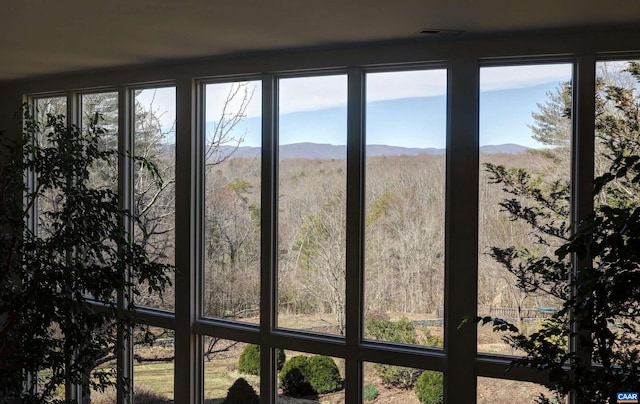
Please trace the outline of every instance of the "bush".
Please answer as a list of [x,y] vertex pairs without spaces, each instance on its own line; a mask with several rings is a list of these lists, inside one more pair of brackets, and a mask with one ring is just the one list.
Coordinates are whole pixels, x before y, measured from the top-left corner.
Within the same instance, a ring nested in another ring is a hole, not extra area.
[[369,315],[365,321],[365,330],[368,338],[392,342],[411,344],[415,344],[418,342],[415,327],[409,319],[403,317],[396,321],[392,321],[386,314],[380,313],[374,313]]
[[314,394],[314,390],[310,382],[310,367],[308,357],[301,355],[292,358],[284,364],[279,376],[279,380],[280,386],[285,394],[295,396]]
[[420,374],[421,370],[413,368],[393,365],[373,364],[373,368],[384,386],[406,389],[410,389],[414,386],[417,379]]
[[379,394],[379,392],[376,386],[372,384],[369,384],[364,387],[363,394],[364,402],[371,401],[377,398]]
[[280,386],[285,394],[296,396],[331,392],[342,388],[342,380],[338,368],[333,359],[327,356],[315,356],[309,357],[301,355],[291,358],[283,367],[279,377]]
[[243,378],[238,378],[234,383],[228,390],[227,396],[223,402],[223,404],[259,404],[259,397],[253,387]]
[[342,386],[342,379],[338,368],[333,359],[327,356],[313,356],[308,359],[310,374],[310,382],[312,387],[316,393],[325,393],[339,390]]
[[[259,345],[251,344],[247,344],[240,355],[238,365],[238,372],[253,375],[260,375],[260,349]],[[286,356],[283,349],[277,349],[277,370],[281,370],[286,360]]]
[[414,390],[416,395],[422,404],[439,404],[443,403],[443,376],[441,372],[431,371],[424,371],[418,378],[415,384],[415,388]]
[[156,393],[149,389],[145,387],[137,386],[134,390],[134,395],[133,393],[135,403],[140,404],[167,404],[173,402],[170,399],[160,394]]
[[[413,344],[417,343],[417,334],[413,323],[408,319],[403,317],[396,321],[391,320],[385,313],[376,313],[368,316],[365,322],[365,330],[368,337],[381,340],[400,343]],[[409,388],[413,387],[420,370],[392,365],[374,364],[373,369],[380,378],[383,384],[388,387]]]
[[[414,325],[409,319],[402,317],[396,321],[392,320],[384,313],[372,313],[367,318],[365,322],[365,330],[368,337],[374,339],[406,344],[417,344],[421,343],[428,346],[439,347],[443,347],[443,342],[442,338],[432,335],[426,329],[424,337],[419,339]],[[422,371],[418,369],[392,365],[374,364],[373,369],[380,378],[383,384],[388,387],[405,388],[412,388],[421,372]]]

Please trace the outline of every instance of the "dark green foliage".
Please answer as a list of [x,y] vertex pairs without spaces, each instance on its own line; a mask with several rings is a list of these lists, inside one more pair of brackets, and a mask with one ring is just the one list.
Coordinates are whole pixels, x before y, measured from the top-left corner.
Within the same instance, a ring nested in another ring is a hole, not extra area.
[[325,356],[313,356],[309,357],[301,355],[292,358],[286,362],[281,371],[279,376],[280,386],[285,394],[297,396],[331,392],[342,388],[342,380],[340,376],[339,370],[332,358]]
[[[260,346],[253,344],[248,344],[243,350],[239,358],[238,367],[239,372],[247,374],[256,375],[260,375]],[[277,349],[277,369],[281,370],[286,360],[285,352],[281,349]]]
[[243,378],[238,378],[234,383],[228,390],[227,396],[223,402],[223,404],[259,404],[259,397],[253,387]]
[[369,384],[365,386],[364,385],[363,396],[365,402],[372,401],[378,397],[379,393],[379,392],[376,386],[372,384]]
[[443,395],[443,376],[441,372],[431,371],[424,371],[417,379],[414,390],[416,395],[422,404],[441,404],[444,402]]
[[239,358],[238,367],[238,372],[253,375],[260,375],[260,346],[253,344],[247,344],[243,350]]
[[[100,389],[117,382],[112,367],[95,368],[98,362],[116,351],[116,329],[121,325],[128,327],[133,324],[131,319],[117,310],[115,296],[128,290],[133,294],[129,298],[140,294],[140,284],[154,292],[162,292],[169,283],[170,266],[151,261],[141,245],[132,243],[123,226],[124,221],[136,222],[137,218],[120,207],[117,193],[109,188],[91,187],[90,176],[92,166],[112,162],[116,151],[102,149],[100,139],[104,131],[97,126],[98,116],[83,132],[76,126],[67,127],[63,116],[47,116],[46,124],[35,121],[25,107],[23,133],[17,144],[7,145],[6,135],[2,135],[3,148],[0,152],[10,157],[0,165],[0,202],[2,206],[0,244],[0,313],[11,313],[0,326],[0,396],[22,397],[24,402],[52,402],[58,386],[70,381],[81,385],[87,397],[91,388]],[[25,374],[45,370],[40,375],[40,386],[29,385],[24,392],[21,385]],[[141,170],[147,170],[159,181],[155,167],[146,160],[135,158]],[[40,232],[24,226],[35,214],[36,202]],[[27,185],[24,174],[29,172],[33,182]],[[102,307],[98,310],[91,301],[97,301]]]
[[339,390],[342,386],[342,379],[337,365],[331,357],[319,355],[321,356],[313,356],[309,358],[310,382],[313,388],[316,393],[325,393]]
[[375,313],[368,316],[365,322],[365,331],[368,338],[385,341],[412,344],[417,344],[417,336],[415,327],[409,319],[403,317],[398,320],[394,321],[384,314]]
[[279,375],[279,384],[285,394],[295,396],[311,395],[311,394],[315,393],[310,381],[310,370],[309,361],[307,356],[299,355],[288,360],[284,365]]
[[[395,321],[391,320],[384,314],[375,313],[368,316],[365,322],[365,332],[368,337],[386,341],[407,344],[417,344],[422,342],[429,346],[442,347],[443,343],[442,339],[436,336],[430,335],[427,331],[423,341],[420,341],[415,327],[411,321],[403,317]],[[385,386],[401,388],[413,388],[417,378],[421,371],[417,369],[393,365],[377,364],[372,364],[373,368]]]
[[[508,169],[498,166],[486,166],[495,181],[515,198],[501,204],[513,219],[528,223],[539,236],[538,243],[558,246],[552,256],[539,256],[534,250],[515,246],[491,249],[493,257],[518,278],[518,286],[528,292],[550,295],[562,300],[561,309],[534,332],[526,336],[515,326],[499,319],[477,318],[478,323],[492,323],[495,329],[511,332],[506,340],[512,347],[526,353],[523,357],[513,361],[513,366],[523,366],[546,371],[549,377],[548,386],[558,397],[578,391],[580,403],[615,403],[615,391],[636,391],[640,381],[640,350],[638,346],[640,334],[640,100],[632,88],[623,88],[599,82],[596,103],[597,148],[600,160],[608,163],[595,168],[601,173],[594,181],[594,212],[583,217],[574,227],[574,233],[570,235],[564,222],[557,220],[560,213],[567,214],[568,185],[535,181],[523,170]],[[640,63],[629,63],[627,72],[640,82]],[[577,352],[568,352],[566,348],[569,339],[574,339],[578,345]],[[518,203],[515,197],[522,197],[530,203],[526,206]],[[555,136],[554,128],[539,127]],[[551,402],[542,396],[539,402]],[[596,362],[603,366],[591,366]]]

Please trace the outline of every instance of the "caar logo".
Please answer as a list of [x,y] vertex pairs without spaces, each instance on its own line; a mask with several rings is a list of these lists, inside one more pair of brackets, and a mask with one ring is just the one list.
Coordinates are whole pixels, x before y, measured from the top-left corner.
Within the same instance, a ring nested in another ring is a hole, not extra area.
[[616,396],[617,402],[618,404],[623,403],[633,403],[637,404],[638,402],[638,393],[636,392],[618,392]]

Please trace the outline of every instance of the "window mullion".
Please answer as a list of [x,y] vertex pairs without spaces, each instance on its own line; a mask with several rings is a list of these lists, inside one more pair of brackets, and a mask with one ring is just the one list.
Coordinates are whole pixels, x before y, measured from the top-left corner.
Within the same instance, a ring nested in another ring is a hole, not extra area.
[[346,192],[347,199],[346,228],[346,290],[350,292],[346,293],[346,337],[347,353],[345,371],[345,379],[352,382],[346,386],[345,397],[345,402],[361,402],[363,395],[363,370],[358,348],[363,336],[363,280],[364,212],[365,208],[364,193],[364,177],[365,149],[364,126],[364,76],[361,68],[351,68],[348,73],[347,161],[347,182],[348,186]]
[[[580,219],[593,211],[593,193],[595,134],[595,102],[596,80],[596,61],[594,55],[584,55],[578,58],[574,66],[573,105],[573,125],[571,191],[571,223],[579,223]],[[576,354],[581,363],[591,363],[591,354],[590,349],[581,345],[579,339],[590,336],[578,330],[574,317],[571,321],[572,331],[577,334],[570,338],[570,350]],[[579,261],[576,254],[572,254],[573,270],[571,278],[575,277],[578,268],[585,265],[592,258],[586,257]],[[576,403],[585,400],[575,393],[570,396],[570,403]],[[572,297],[576,297],[576,288],[572,286],[571,291]]]
[[199,150],[198,135],[195,127],[196,113],[195,83],[191,77],[185,76],[176,82],[176,194],[182,196],[175,199],[176,215],[175,220],[176,224],[175,265],[176,269],[175,284],[175,316],[176,320],[175,337],[174,386],[174,401],[182,403],[201,403],[203,394],[202,377],[203,362],[200,336],[192,334],[192,327],[196,320],[198,309],[198,263],[200,259],[200,217],[201,208],[202,174],[198,167],[197,158]]
[[475,316],[477,309],[478,224],[479,138],[479,70],[477,60],[471,56],[452,59],[448,72],[447,136],[445,238],[445,349],[447,357],[447,363],[444,381],[444,397],[446,403],[471,403],[476,401],[476,379],[474,363],[476,354],[477,328],[471,324],[459,328],[462,319],[466,316]]
[[[133,129],[132,125],[134,109],[131,103],[132,99],[130,89],[123,87],[118,90],[118,195],[122,209],[130,210],[133,205],[132,199],[133,195],[133,170],[131,160],[125,156],[133,155]],[[130,401],[133,388],[133,343],[131,327],[119,325],[117,340],[118,346],[117,353],[118,374],[117,387],[117,404],[123,404]],[[128,287],[118,294],[118,316],[124,316],[129,306],[131,295]],[[132,224],[130,219],[122,218],[125,232],[132,238]],[[128,274],[124,273],[123,277],[128,278]]]
[[277,246],[277,170],[278,163],[277,108],[277,91],[276,80],[272,74],[265,74],[262,79],[262,151],[261,166],[261,213],[260,292],[260,326],[261,352],[266,353],[260,355],[260,402],[270,404],[276,402],[276,355],[271,336],[276,324]]
[[[70,127],[74,125],[80,126],[80,107],[79,94],[72,92],[67,94],[66,116],[67,118],[67,126]],[[82,384],[72,383],[67,379],[65,390],[65,399],[70,402],[74,400],[81,402],[82,400]],[[74,179],[68,176],[66,181],[74,181]],[[73,254],[72,250],[68,250],[66,254]],[[74,356],[69,360],[75,361]],[[78,355],[75,352],[73,356]]]

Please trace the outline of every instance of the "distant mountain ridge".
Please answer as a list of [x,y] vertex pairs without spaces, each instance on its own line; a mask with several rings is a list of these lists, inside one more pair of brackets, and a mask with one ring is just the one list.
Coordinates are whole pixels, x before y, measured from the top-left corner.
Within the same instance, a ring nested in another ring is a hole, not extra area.
[[[294,158],[313,159],[343,159],[346,155],[346,145],[340,145],[322,144],[305,142],[301,143],[289,144],[280,146],[279,151],[279,157],[281,160]],[[367,145],[366,153],[368,157],[389,156],[414,156],[423,154],[436,155],[442,155],[446,153],[446,150],[441,148],[409,148],[385,145]],[[232,154],[231,158],[255,158],[260,156],[261,148],[257,147],[241,146],[234,151],[234,148],[230,146],[222,146],[218,153],[223,156]],[[480,147],[480,153],[489,154],[516,154],[526,152],[529,148],[515,144],[503,144],[501,145],[486,145]]]

